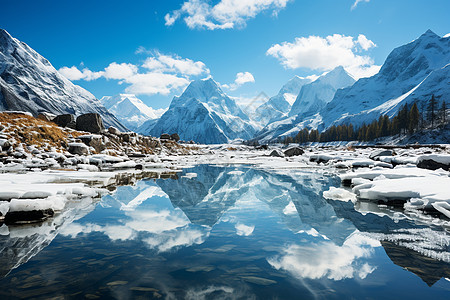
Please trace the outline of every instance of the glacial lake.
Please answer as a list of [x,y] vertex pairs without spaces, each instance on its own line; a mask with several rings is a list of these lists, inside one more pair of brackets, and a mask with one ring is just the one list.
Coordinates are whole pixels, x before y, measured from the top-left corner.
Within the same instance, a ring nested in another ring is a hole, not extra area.
[[339,185],[339,179],[329,174],[312,170],[291,170],[279,174],[250,167],[201,165],[185,170],[174,179],[151,179],[138,181],[133,185],[118,187],[116,191],[93,203],[79,203],[68,213],[31,226],[1,226],[0,231],[0,299],[32,298],[47,299],[322,299],[450,299],[450,236],[441,226],[433,226],[422,220],[406,217],[401,211],[366,203],[357,204],[324,199],[321,194],[330,187]]

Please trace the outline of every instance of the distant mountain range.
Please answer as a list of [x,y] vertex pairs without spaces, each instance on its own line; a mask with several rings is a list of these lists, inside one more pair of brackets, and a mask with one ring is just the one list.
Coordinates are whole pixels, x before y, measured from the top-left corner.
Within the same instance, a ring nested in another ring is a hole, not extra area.
[[363,78],[357,81],[341,66],[315,79],[295,77],[285,84],[277,94],[251,112],[251,116],[240,108],[234,99],[225,94],[218,83],[211,79],[193,81],[180,96],[175,96],[167,110],[154,110],[146,105],[134,95],[122,94],[111,97],[103,97],[101,101],[85,90],[73,84],[56,71],[48,61],[25,44],[13,38],[5,30],[0,30],[0,110],[22,110],[37,114],[41,112],[82,114],[88,112],[99,112],[108,126],[115,126],[122,130],[126,127],[143,134],[158,136],[164,133],[178,133],[183,141],[193,140],[200,143],[227,143],[234,140],[257,140],[261,142],[270,142],[282,137],[294,135],[303,128],[324,130],[333,125],[353,123],[356,127],[369,123],[383,114],[393,117],[405,103],[417,102],[420,107],[424,107],[433,94],[440,102],[450,95],[450,37],[440,37],[429,30],[412,42],[394,49],[388,56],[379,73],[369,78]]
[[95,112],[101,115],[106,126],[114,126],[123,131],[127,128],[111,113],[90,93],[79,86],[75,85],[63,76],[51,65],[49,61],[40,55],[26,44],[12,37],[4,30],[0,28],[0,111],[26,111],[31,113],[36,116],[40,113],[45,112],[55,114],[72,114],[77,115]]
[[115,96],[105,96],[101,98],[102,104],[113,114],[119,119],[119,121],[129,129],[135,131],[147,121],[157,120],[165,111],[165,109],[154,109],[148,106],[133,94],[119,94]]

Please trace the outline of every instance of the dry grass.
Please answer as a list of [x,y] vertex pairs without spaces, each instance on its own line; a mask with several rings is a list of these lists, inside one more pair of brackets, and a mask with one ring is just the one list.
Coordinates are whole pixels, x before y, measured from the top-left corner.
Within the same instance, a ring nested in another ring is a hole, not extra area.
[[26,115],[11,113],[0,113],[0,124],[6,128],[1,132],[9,137],[14,139],[18,142],[27,145],[35,145],[39,147],[46,148],[56,147],[58,150],[66,146],[66,142],[69,136],[77,137],[84,134],[83,133],[59,127],[55,123],[39,119]]

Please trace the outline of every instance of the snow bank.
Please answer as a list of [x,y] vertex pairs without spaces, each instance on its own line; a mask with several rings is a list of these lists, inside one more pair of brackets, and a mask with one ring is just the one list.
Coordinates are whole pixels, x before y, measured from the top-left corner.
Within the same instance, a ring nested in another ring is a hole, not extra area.
[[343,201],[349,201],[356,202],[356,195],[353,193],[347,190],[341,188],[331,187],[330,188],[330,189],[326,191],[323,192],[323,197],[327,199]]

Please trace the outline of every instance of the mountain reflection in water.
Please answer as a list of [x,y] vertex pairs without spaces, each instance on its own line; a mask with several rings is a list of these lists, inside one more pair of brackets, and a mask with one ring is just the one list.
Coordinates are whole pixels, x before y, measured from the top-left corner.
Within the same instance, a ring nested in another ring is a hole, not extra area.
[[381,212],[377,206],[354,207],[353,203],[327,200],[322,197],[322,191],[339,184],[338,179],[316,170],[291,170],[278,174],[253,168],[200,165],[185,171],[175,179],[142,180],[131,186],[119,187],[115,193],[103,197],[99,205],[91,203],[82,209],[72,209],[30,230],[3,225],[0,229],[0,255],[2,282],[1,296],[12,298],[47,297],[64,294],[74,298],[176,298],[243,298],[347,298],[350,294],[357,298],[397,298],[407,296],[411,298],[431,297],[444,299],[450,289],[450,276],[449,235],[440,228],[433,228],[407,218],[399,218],[399,213],[388,209]]

